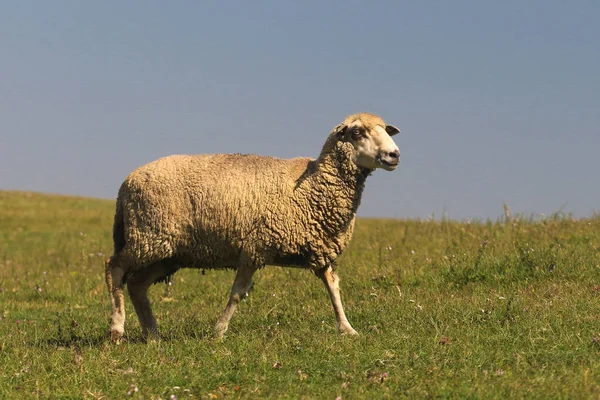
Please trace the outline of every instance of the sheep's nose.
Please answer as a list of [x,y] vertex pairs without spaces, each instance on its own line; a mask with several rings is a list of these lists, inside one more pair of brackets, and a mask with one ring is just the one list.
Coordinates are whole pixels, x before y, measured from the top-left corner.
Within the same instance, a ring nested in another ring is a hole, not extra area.
[[393,151],[388,153],[388,156],[395,159],[399,159],[400,155],[400,151],[397,149]]

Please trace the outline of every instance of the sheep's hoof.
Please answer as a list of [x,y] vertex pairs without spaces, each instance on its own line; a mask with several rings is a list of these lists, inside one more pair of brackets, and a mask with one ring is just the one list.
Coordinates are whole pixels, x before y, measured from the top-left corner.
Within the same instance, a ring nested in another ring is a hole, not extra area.
[[144,341],[147,343],[156,343],[160,341],[160,337],[157,331],[148,331],[144,333]]
[[222,340],[224,337],[226,330],[220,331],[215,330],[213,334],[213,337],[217,340]]
[[110,331],[110,338],[113,343],[118,344],[122,343],[123,341],[123,332],[116,330],[115,331],[114,329]]
[[220,324],[217,324],[214,329],[213,336],[214,338],[219,340],[223,339],[224,335],[228,328],[228,326],[226,325],[224,326]]
[[359,336],[358,332],[351,327],[346,327],[344,328],[340,328],[339,331],[341,335]]

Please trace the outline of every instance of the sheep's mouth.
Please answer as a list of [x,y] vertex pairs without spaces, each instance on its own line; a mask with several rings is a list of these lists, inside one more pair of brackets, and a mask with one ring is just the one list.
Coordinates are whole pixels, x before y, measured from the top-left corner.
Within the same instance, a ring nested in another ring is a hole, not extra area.
[[378,161],[382,167],[383,168],[390,171],[396,169],[399,164],[399,161],[390,162],[382,158],[379,158]]

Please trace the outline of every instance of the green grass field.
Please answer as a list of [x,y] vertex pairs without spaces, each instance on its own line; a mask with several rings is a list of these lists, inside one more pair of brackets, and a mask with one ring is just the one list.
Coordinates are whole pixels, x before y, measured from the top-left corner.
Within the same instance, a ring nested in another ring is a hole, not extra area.
[[211,338],[212,327],[226,302],[234,272],[185,270],[176,273],[171,288],[161,283],[150,290],[163,340],[145,345],[133,310],[128,300],[127,341],[115,346],[105,338],[111,310],[103,276],[104,259],[110,255],[113,201],[0,191],[0,399],[31,398],[208,398],[304,398],[308,399],[445,398],[598,398],[600,391],[600,218],[575,220],[559,215],[536,222],[483,222],[358,220],[353,241],[338,264],[347,316],[361,336],[341,337],[336,332],[333,312],[323,284],[308,271],[268,267],[256,274],[254,290],[238,309],[223,342]]

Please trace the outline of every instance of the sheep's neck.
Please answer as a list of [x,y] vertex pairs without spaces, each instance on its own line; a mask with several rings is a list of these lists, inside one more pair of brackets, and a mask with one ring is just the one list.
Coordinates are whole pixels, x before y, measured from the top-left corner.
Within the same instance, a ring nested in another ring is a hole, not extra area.
[[321,155],[318,159],[314,161],[313,170],[299,188],[298,195],[302,196],[310,204],[311,216],[330,237],[345,233],[351,228],[358,208],[360,204],[366,178],[373,170],[357,167],[346,153],[338,149]]

